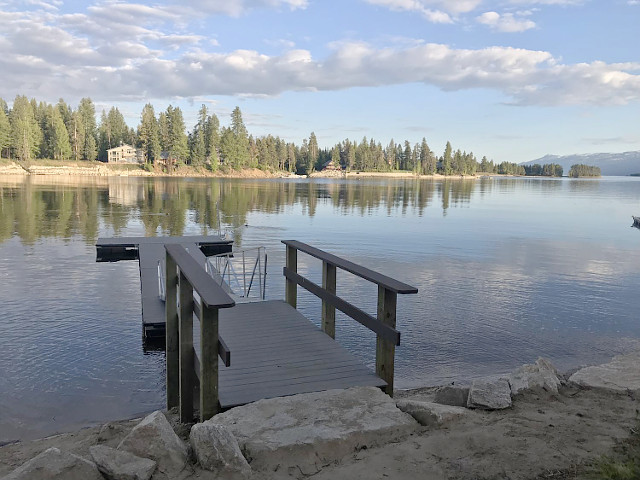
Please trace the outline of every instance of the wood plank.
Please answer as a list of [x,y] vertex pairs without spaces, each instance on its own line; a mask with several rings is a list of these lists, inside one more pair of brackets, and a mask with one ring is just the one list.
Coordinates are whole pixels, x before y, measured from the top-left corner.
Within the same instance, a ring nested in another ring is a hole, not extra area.
[[338,267],[360,277],[382,286],[397,293],[404,294],[414,294],[418,292],[417,288],[357,264],[296,240],[281,240],[287,247],[294,248],[308,254],[330,264]]

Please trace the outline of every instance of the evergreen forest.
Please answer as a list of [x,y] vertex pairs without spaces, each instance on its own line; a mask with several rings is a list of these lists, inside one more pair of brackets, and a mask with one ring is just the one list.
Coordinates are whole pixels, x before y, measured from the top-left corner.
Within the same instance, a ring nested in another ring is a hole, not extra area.
[[381,142],[364,137],[359,142],[348,138],[330,148],[321,149],[313,132],[298,145],[273,135],[255,137],[247,131],[239,106],[232,111],[229,126],[222,126],[217,116],[203,104],[199,110],[196,123],[188,133],[181,108],[170,106],[164,111],[156,112],[152,104],[146,104],[142,110],[139,124],[135,129],[128,126],[122,113],[115,107],[102,111],[98,123],[94,102],[89,98],[82,98],[75,110],[61,98],[56,105],[17,95],[11,108],[0,98],[0,157],[24,161],[43,159],[107,162],[107,151],[111,148],[126,144],[143,150],[146,166],[150,167],[162,159],[170,159],[176,163],[207,168],[214,171],[220,167],[237,169],[256,168],[309,174],[330,165],[335,169],[363,171],[407,171],[417,174],[472,175],[477,172],[516,175],[528,174],[522,166],[508,162],[496,164],[484,157],[479,161],[473,153],[455,149],[448,141],[441,156],[432,151],[425,138],[413,145],[407,140],[396,143],[392,138],[385,147]]

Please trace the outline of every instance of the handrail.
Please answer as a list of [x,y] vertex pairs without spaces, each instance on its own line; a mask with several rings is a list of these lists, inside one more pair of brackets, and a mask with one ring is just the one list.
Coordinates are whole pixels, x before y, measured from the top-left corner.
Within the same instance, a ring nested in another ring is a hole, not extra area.
[[371,330],[397,346],[400,346],[400,332],[379,321],[374,317],[324,289],[318,285],[285,267],[283,271],[284,275],[287,279],[292,280],[305,289],[333,306]]
[[299,241],[293,240],[282,240],[282,243],[286,245],[308,254],[332,265],[338,267],[364,279],[368,280],[393,292],[401,294],[414,294],[418,292],[417,288],[382,274],[329,253]]
[[[414,294],[418,292],[417,288],[296,240],[283,240],[282,243],[286,245],[286,266],[282,269],[286,279],[285,300],[296,309],[297,303],[297,285],[301,286],[322,300],[322,330],[328,335],[335,339],[335,312],[336,308],[368,328],[377,334],[376,353],[376,374],[388,384],[384,389],[388,395],[393,396],[395,347],[400,344],[400,333],[396,329],[397,294]],[[370,315],[336,295],[336,275],[337,267],[378,285],[377,318]],[[322,261],[322,287],[314,283],[297,273],[297,254],[299,250]]]
[[190,255],[182,245],[176,244],[171,245],[167,244],[165,248],[168,254],[171,255],[181,271],[189,281],[193,288],[200,296],[205,305],[209,307],[222,308],[227,308],[235,306],[235,302],[217,283],[212,281],[212,278],[196,260]]
[[[218,391],[218,355],[224,360],[226,367],[230,362],[230,351],[219,336],[219,309],[233,307],[236,303],[213,279],[182,245],[165,244],[166,256],[165,263],[166,273],[165,277],[166,299],[165,303],[166,329],[167,408],[179,407],[180,422],[186,423],[193,421],[193,393],[196,382],[195,368],[199,369],[200,395],[200,420],[204,421],[210,418],[220,410]],[[200,321],[200,341],[199,362],[193,347],[193,317],[195,313]],[[200,299],[194,300],[194,290]]]

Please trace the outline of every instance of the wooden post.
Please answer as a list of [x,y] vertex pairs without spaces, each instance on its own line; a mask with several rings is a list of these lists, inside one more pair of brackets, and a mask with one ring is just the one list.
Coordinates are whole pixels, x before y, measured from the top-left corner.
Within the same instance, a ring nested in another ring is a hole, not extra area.
[[[385,340],[378,336],[376,347],[376,372],[379,377],[387,382],[387,386],[384,390],[389,396],[393,397],[394,377],[394,365],[395,345]],[[379,321],[395,329],[396,325],[396,315],[397,293],[387,289],[379,284],[378,289],[378,298],[377,317]]]
[[189,423],[193,421],[194,358],[193,343],[193,289],[191,284],[181,271],[179,277],[179,288],[180,310],[179,321],[179,388],[180,392],[179,399],[180,423]]
[[[322,330],[333,339],[335,339],[335,307],[323,300],[322,303]],[[322,282],[323,289],[324,289],[333,294],[336,294],[336,266],[323,261]]]
[[200,300],[200,308],[201,314],[200,323],[201,341],[200,364],[200,421],[206,421],[215,415],[219,410],[218,383],[218,328],[219,310],[216,308],[209,308]]
[[[292,307],[297,308],[297,285],[293,280],[286,279],[285,294],[285,299]],[[291,246],[287,245],[286,248],[286,267],[295,273],[297,273],[297,249]]]
[[166,393],[167,401],[167,410],[179,405],[179,325],[177,307],[177,286],[178,280],[175,260],[166,252],[165,276],[166,282],[165,315],[166,325],[166,381],[167,389]]

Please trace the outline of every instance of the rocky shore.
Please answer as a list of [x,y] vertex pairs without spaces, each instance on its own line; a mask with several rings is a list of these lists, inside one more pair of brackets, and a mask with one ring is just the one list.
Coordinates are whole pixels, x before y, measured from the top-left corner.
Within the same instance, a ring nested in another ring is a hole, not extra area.
[[571,375],[561,375],[549,361],[541,358],[506,375],[476,380],[465,386],[453,385],[396,392],[394,400],[375,388],[364,387],[307,394],[258,401],[217,415],[207,422],[193,425],[178,424],[172,412],[154,412],[141,420],[123,421],[30,442],[20,442],[0,447],[0,476],[1,480],[42,479],[264,479],[314,478],[321,479],[407,479],[578,478],[579,469],[611,451],[615,444],[637,431],[640,403],[640,351],[616,357],[607,364],[580,369]]

